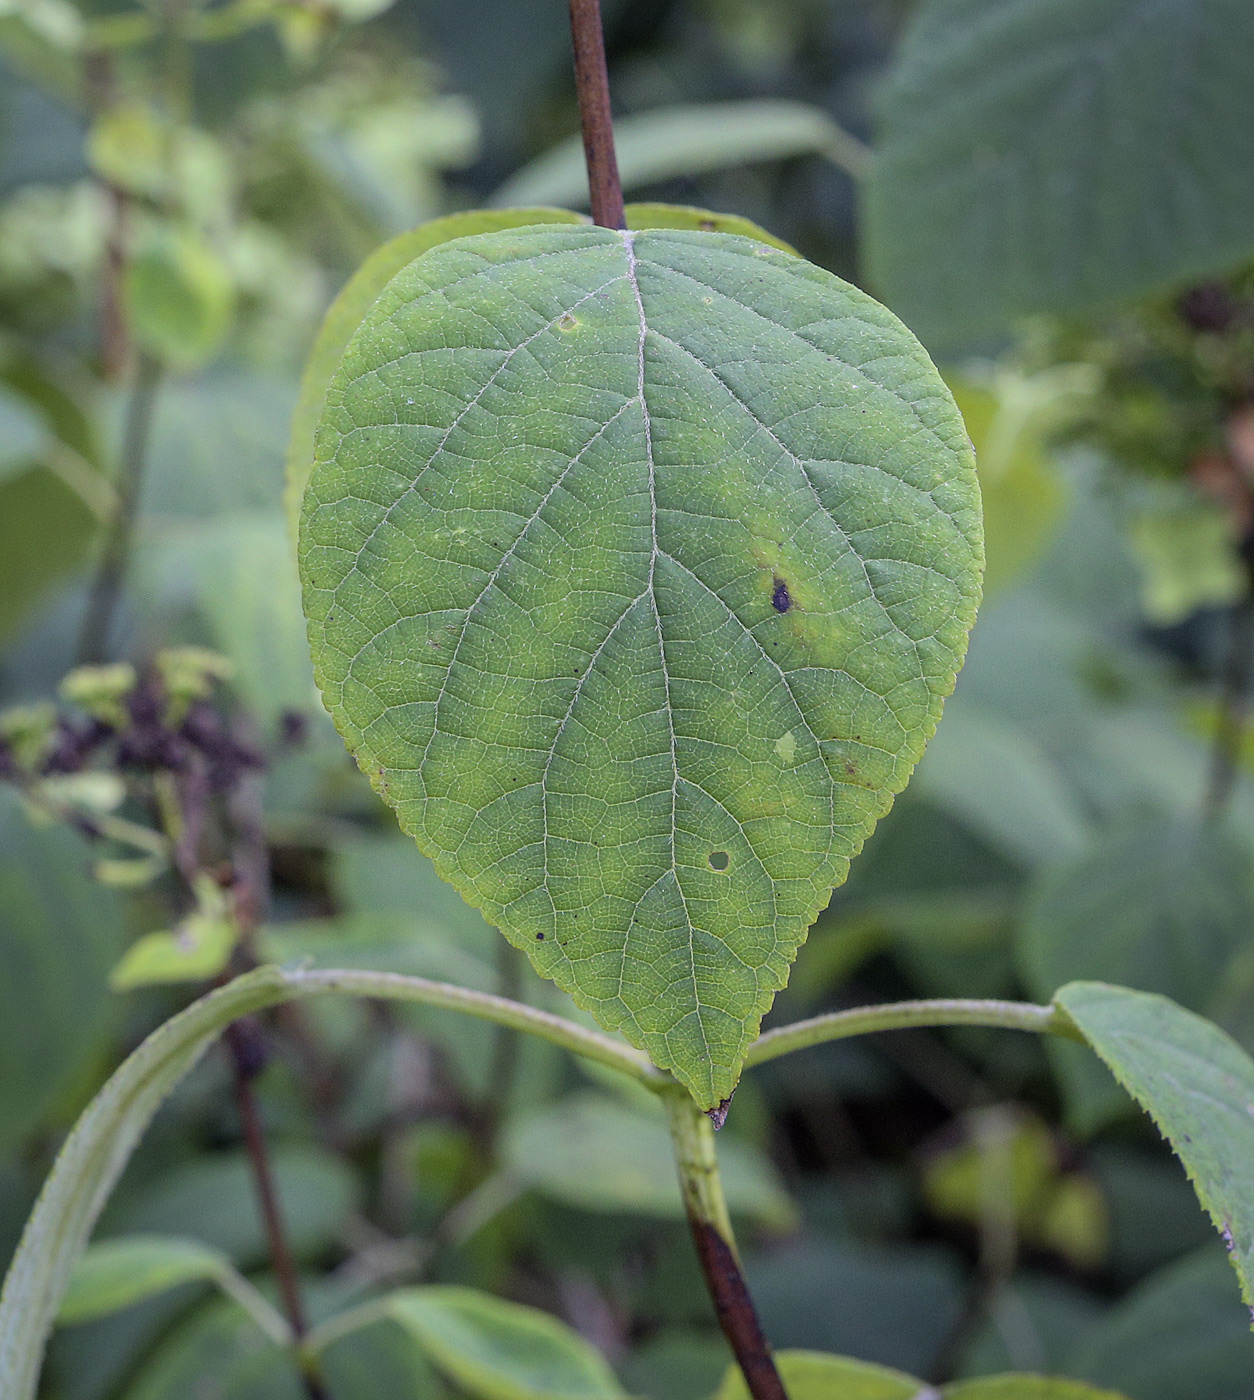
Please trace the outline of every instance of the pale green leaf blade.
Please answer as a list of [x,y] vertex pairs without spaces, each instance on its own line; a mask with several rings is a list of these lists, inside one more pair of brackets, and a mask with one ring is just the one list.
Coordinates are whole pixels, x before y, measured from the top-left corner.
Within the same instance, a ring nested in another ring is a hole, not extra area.
[[1254,165],[1254,89],[1248,81],[1249,54],[1254,43],[1254,8],[1242,0],[928,0],[915,14],[882,102],[882,137],[871,164],[866,211],[867,250],[872,281],[930,346],[952,349],[1029,312],[1073,312],[1226,270],[1254,253],[1254,193],[1244,174]]
[[631,230],[666,229],[686,230],[734,234],[750,238],[799,256],[791,245],[743,216],[716,212],[693,206],[651,202],[626,203],[624,212],[626,227]]
[[303,372],[298,401],[294,411],[286,464],[285,508],[294,537],[303,494],[313,462],[315,433],[330,380],[346,347],[373,302],[399,270],[431,248],[457,237],[533,224],[583,222],[583,215],[547,206],[463,212],[431,220],[384,243],[367,258],[339,292],[324,317]]
[[[508,1125],[502,1146],[503,1160],[515,1179],[553,1198],[584,1209],[681,1219],[685,1218],[666,1121],[596,1094],[578,1094],[523,1114]],[[717,1149],[728,1209],[784,1232],[797,1226],[797,1212],[769,1161],[745,1143],[723,1134]]]
[[1097,983],[1075,982],[1059,990],[1053,1001],[1064,1010],[1122,1085],[1148,1112],[1180,1158],[1205,1209],[1224,1238],[1246,1302],[1254,1307],[1254,1062],[1230,1037],[1211,1023],[1160,996]]
[[74,1269],[58,1314],[58,1324],[79,1323],[112,1313],[150,1296],[188,1282],[217,1281],[232,1265],[219,1251],[197,1240],[166,1236],[135,1236],[96,1243],[86,1251]]
[[388,1313],[412,1334],[435,1365],[476,1400],[622,1400],[622,1392],[607,1362],[587,1341],[551,1315],[468,1288],[452,1286],[431,1286],[400,1290],[388,1299]]
[[[860,171],[867,154],[864,147],[817,107],[792,101],[747,100],[671,107],[623,118],[614,123],[618,163],[623,188],[629,190],[679,177],[690,177],[714,170],[816,153],[847,169]],[[587,173],[581,140],[576,135],[545,153],[510,177],[494,194],[491,202],[498,206],[534,203],[588,205]]]
[[1099,1390],[1084,1383],[1068,1379],[1016,1374],[1008,1374],[960,1382],[944,1387],[940,1394],[944,1400],[1124,1400],[1123,1396],[1105,1389]]
[[[925,1400],[928,1395],[936,1395],[924,1383],[899,1371],[872,1363],[820,1352],[787,1350],[776,1353],[775,1360],[789,1400]],[[727,1371],[714,1400],[748,1400],[749,1393],[739,1366],[730,1366]]]
[[440,873],[584,1008],[677,1074],[708,1108],[734,1088],[744,1054],[807,929],[918,759],[953,683],[977,600],[981,548],[978,497],[968,442],[950,396],[918,345],[888,312],[837,278],[782,252],[733,235],[675,232],[621,233],[591,228],[523,230],[442,244],[402,271],[370,310],[331,386],[301,527],[302,571],[314,658],[325,700],[350,748]]

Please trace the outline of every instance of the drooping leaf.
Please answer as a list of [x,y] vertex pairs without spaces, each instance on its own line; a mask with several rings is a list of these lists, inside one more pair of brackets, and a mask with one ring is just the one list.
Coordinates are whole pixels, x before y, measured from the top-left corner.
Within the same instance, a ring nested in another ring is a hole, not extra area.
[[315,433],[331,378],[347,345],[369,309],[392,277],[410,262],[429,249],[457,237],[540,223],[583,223],[583,216],[570,211],[546,207],[460,213],[429,221],[386,242],[368,257],[339,292],[326,314],[304,367],[299,398],[292,419],[292,435],[288,450],[285,502],[289,523],[295,536],[303,493],[313,464]]
[[[789,1400],[921,1400],[928,1390],[924,1383],[899,1371],[855,1359],[814,1351],[786,1350],[776,1353],[775,1361]],[[748,1400],[749,1392],[739,1366],[728,1367],[714,1400]]]
[[64,827],[32,828],[11,790],[0,791],[0,960],[6,972],[0,980],[0,1150],[10,1148],[39,1123],[85,1075],[109,1030],[113,1012],[106,976],[123,942],[123,914],[119,899],[90,878],[90,855],[84,843]]
[[1076,982],[1063,987],[1054,998],[1126,1090],[1150,1114],[1183,1163],[1201,1202],[1225,1241],[1246,1302],[1254,1307],[1254,1061],[1218,1027],[1161,996],[1096,983]]
[[218,1285],[228,1296],[241,1305],[263,1332],[282,1345],[292,1336],[285,1322],[268,1301],[237,1271],[222,1253],[196,1240],[169,1236],[135,1236],[92,1245],[78,1262],[70,1281],[57,1318],[61,1325],[85,1322],[110,1314],[185,1283],[208,1282]]
[[374,304],[331,383],[301,527],[302,569],[314,656],[325,699],[352,751],[441,874],[584,1007],[676,1073],[708,1108],[731,1092],[745,1050],[807,929],[930,738],[961,658],[976,602],[981,551],[977,495],[967,439],[948,393],[917,345],[890,315],[840,280],[774,248],[727,234],[536,228],[446,243],[405,268]]
[[1074,312],[1228,269],[1254,254],[1254,194],[1242,174],[1254,163],[1254,90],[1244,78],[1254,34],[1254,10],[1241,0],[929,0],[916,11],[882,102],[882,136],[871,165],[866,214],[868,259],[873,282],[930,346],[952,349],[1029,312]]
[[[804,155],[822,155],[848,170],[860,170],[868,153],[821,108],[792,101],[750,100],[671,107],[627,117],[614,123],[618,165],[624,189],[633,189],[679,177],[688,178],[718,169]],[[587,172],[581,141],[576,135],[537,158],[509,179],[493,194],[492,203],[499,206],[534,203],[588,204]]]
[[433,1363],[462,1390],[478,1400],[622,1400],[623,1393],[605,1359],[577,1333],[547,1313],[497,1298],[474,1289],[451,1286],[428,1286],[397,1291],[389,1300],[388,1313],[412,1334]]
[[110,974],[109,983],[116,991],[126,991],[142,986],[190,981],[206,981],[216,976],[226,967],[238,938],[238,928],[230,918],[193,913],[174,930],[147,934],[135,942]]
[[[509,1125],[502,1147],[504,1161],[515,1178],[551,1197],[585,1209],[685,1218],[666,1121],[595,1094],[580,1094],[528,1112]],[[745,1143],[725,1136],[718,1143],[719,1164],[729,1209],[780,1231],[796,1227],[797,1214],[769,1161]]]

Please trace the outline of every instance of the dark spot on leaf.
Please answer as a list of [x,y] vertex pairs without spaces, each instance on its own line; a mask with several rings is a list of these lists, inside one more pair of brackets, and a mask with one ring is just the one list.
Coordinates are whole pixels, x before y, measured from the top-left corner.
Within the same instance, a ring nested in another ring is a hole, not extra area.
[[700,220],[699,227],[704,231],[716,231],[716,225],[714,221],[706,219]]
[[537,941],[544,941],[546,936],[543,932],[537,932],[536,937]]
[[773,581],[772,606],[780,613],[786,612],[792,607],[792,600],[786,583],[776,576]]
[[568,331],[574,328],[578,325],[578,319],[569,313],[567,313],[560,318],[558,324],[561,330]]
[[724,871],[728,869],[730,864],[730,859],[729,854],[725,851],[715,851],[710,853],[709,858],[709,864],[712,869],[716,871]]
[[721,1129],[725,1122],[731,1103],[731,1096],[729,1095],[714,1108],[705,1110],[713,1125],[715,1131]]

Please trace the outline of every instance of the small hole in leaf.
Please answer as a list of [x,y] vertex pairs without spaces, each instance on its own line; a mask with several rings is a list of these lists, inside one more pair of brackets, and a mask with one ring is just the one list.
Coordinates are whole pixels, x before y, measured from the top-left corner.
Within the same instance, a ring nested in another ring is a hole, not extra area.
[[777,576],[773,580],[772,605],[780,613],[788,611],[793,604],[786,582]]
[[576,317],[567,312],[560,319],[558,323],[559,328],[564,331],[568,331],[574,329],[579,323]]
[[730,859],[729,854],[725,851],[715,851],[710,853],[709,858],[709,864],[712,869],[716,871],[723,871],[727,870],[730,864]]

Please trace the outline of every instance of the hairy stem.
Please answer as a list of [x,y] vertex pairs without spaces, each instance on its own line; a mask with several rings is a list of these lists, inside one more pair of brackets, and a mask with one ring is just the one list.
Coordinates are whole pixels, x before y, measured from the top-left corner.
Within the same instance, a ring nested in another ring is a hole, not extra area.
[[[288,1242],[267,1142],[251,1084],[258,1065],[258,1057],[245,1028],[249,1023],[237,1021],[228,1027],[224,1038],[232,1063],[235,1097],[271,1259],[283,1307],[297,1346],[310,1330],[294,1259]],[[330,1400],[313,1357],[301,1352],[302,1381],[309,1400]]]
[[117,506],[109,525],[97,570],[90,591],[76,653],[81,664],[97,664],[108,658],[110,637],[128,566],[140,499],[154,407],[161,374],[161,367],[153,357],[141,354],[126,411],[117,484]]
[[971,1025],[1053,1034],[1085,1042],[1056,1007],[996,1000],[935,999],[884,1004],[826,1014],[764,1033],[750,1048],[744,1061],[747,1068],[791,1052],[834,1040],[887,1030],[927,1026]]
[[599,0],[570,0],[570,14],[576,83],[593,221],[603,227],[619,230],[625,227],[624,203],[615,150],[603,31]]
[[721,1328],[739,1365],[753,1400],[788,1400],[769,1346],[743,1276],[717,1164],[712,1122],[684,1089],[677,1087],[664,1095],[684,1202],[698,1258]]

